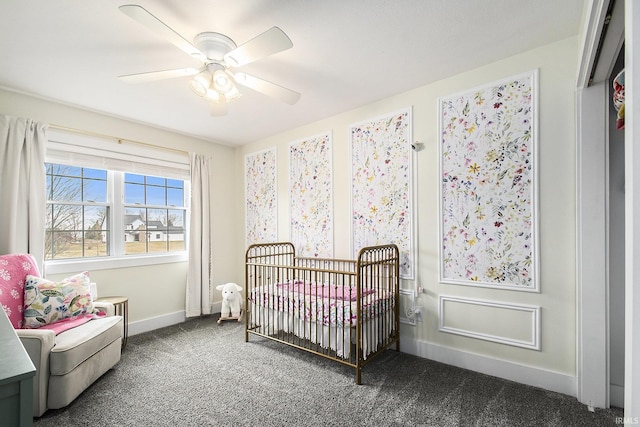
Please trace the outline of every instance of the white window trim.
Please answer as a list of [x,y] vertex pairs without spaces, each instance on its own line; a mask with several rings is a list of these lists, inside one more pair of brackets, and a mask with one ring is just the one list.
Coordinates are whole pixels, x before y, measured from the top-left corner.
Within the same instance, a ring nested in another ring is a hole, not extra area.
[[[169,178],[184,180],[185,209],[186,213],[185,230],[187,230],[190,214],[187,200],[190,191],[188,154],[173,153],[169,157],[167,152],[159,148],[125,145],[103,138],[75,134],[62,131],[50,131],[45,161],[51,163],[69,163],[84,167],[108,169],[108,192],[111,198],[109,200],[112,210],[110,217],[111,239],[111,255],[105,257],[64,259],[60,260],[45,260],[45,268],[46,274],[60,274],[88,270],[100,270],[183,262],[188,260],[188,249],[179,252],[127,255],[123,254],[124,236],[124,220],[115,212],[124,213],[123,181],[115,178],[114,170],[147,175],[157,175]],[[84,166],[84,155],[79,158],[78,153],[86,153],[93,162]],[[104,162],[100,166],[95,162]]]
[[189,259],[186,251],[180,252],[165,253],[161,254],[129,255],[123,257],[77,258],[62,260],[51,260],[45,262],[45,270],[47,274],[52,274],[73,273],[86,270],[102,270],[161,264],[185,262]]

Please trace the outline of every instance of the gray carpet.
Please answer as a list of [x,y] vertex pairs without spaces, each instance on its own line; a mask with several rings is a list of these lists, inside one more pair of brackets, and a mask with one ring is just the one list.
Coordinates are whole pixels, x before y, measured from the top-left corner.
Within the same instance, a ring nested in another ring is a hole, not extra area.
[[243,325],[233,321],[216,324],[216,317],[204,317],[166,328],[130,337],[120,362],[66,408],[48,411],[33,424],[39,427],[52,426],[279,426],[290,425],[317,426],[616,426],[616,418],[623,415],[619,409],[589,411],[572,397],[508,381],[389,350],[363,369],[362,377],[363,385],[355,385],[353,368],[271,341],[255,337],[245,344]]

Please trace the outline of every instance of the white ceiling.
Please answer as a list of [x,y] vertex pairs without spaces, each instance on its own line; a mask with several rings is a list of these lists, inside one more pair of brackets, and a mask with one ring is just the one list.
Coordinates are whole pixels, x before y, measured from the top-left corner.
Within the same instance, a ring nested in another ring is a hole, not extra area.
[[134,85],[123,83],[116,76],[151,71],[198,66],[199,62],[119,11],[118,7],[127,1],[97,0],[0,0],[0,87],[34,95],[228,145],[241,145],[367,104],[515,54],[578,34],[585,0],[202,0],[135,0],[190,42],[197,33],[208,31],[223,33],[240,45],[273,26],[281,27],[293,41],[293,48],[237,69],[302,93],[300,101],[292,106],[244,88],[242,98],[230,104],[227,117],[211,117],[207,102],[190,91],[188,77]]

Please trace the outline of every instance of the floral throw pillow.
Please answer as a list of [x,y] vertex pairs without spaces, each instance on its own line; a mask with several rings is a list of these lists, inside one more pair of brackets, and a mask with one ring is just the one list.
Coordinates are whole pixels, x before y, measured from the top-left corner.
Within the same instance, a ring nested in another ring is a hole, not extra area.
[[23,327],[23,308],[25,279],[28,274],[35,275],[39,274],[34,260],[29,254],[9,254],[0,256],[0,303],[14,329],[19,329]]
[[59,282],[55,282],[35,276],[27,275],[25,284],[24,305],[24,328],[37,328],[41,326],[52,324],[61,320],[81,315],[87,313],[93,313],[94,307],[90,291],[90,280],[88,272],[83,272],[76,275],[63,279]]

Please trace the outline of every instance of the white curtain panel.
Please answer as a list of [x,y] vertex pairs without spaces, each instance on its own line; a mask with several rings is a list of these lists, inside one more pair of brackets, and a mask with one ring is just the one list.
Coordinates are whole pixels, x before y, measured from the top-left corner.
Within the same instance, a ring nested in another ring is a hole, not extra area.
[[189,239],[188,248],[189,256],[187,276],[186,303],[186,316],[190,317],[211,314],[212,299],[211,268],[211,253],[210,220],[211,216],[210,205],[210,186],[209,182],[210,170],[210,157],[197,154],[190,153],[191,186]]
[[41,271],[43,271],[45,230],[45,211],[46,207],[45,180],[45,163],[46,125],[29,119],[0,115],[0,254],[19,253],[30,253],[36,260]]

